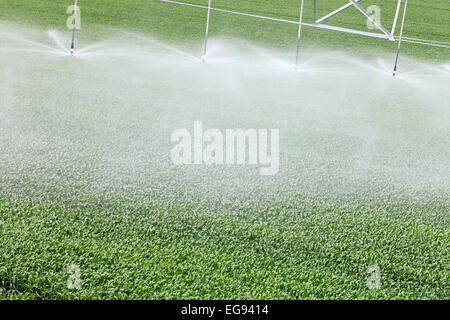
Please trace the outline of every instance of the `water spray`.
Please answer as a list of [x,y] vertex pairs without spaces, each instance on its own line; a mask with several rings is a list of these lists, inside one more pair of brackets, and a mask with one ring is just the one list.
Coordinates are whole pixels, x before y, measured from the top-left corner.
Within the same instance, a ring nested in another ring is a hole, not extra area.
[[393,76],[395,77],[397,72],[398,63],[400,50],[401,46],[402,37],[403,33],[405,20],[406,16],[407,6],[407,0],[405,0],[404,12],[403,13],[402,21],[399,38],[398,39],[398,45],[395,63],[393,72]]
[[73,19],[73,25],[72,36],[72,40],[70,50],[70,55],[73,56],[74,54],[74,44],[75,36],[76,24],[77,8],[77,4],[78,0],[75,0],[74,14]]
[[203,49],[202,58],[202,59],[203,64],[206,60],[207,43],[208,39],[209,28],[211,9],[211,4],[212,0],[209,0],[208,4],[208,8],[206,25],[205,36]]

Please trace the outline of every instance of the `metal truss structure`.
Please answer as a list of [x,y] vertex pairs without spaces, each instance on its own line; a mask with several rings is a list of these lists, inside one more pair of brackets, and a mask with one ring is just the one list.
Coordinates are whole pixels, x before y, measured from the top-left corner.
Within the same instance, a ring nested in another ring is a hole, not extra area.
[[[304,23],[303,18],[304,4],[305,0],[301,0],[300,9],[300,16],[299,21],[295,21],[263,16],[240,12],[216,8],[212,7],[212,0],[208,0],[208,6],[197,5],[188,3],[170,0],[158,0],[158,1],[172,4],[204,9],[207,9],[206,28],[203,48],[202,61],[205,61],[206,57],[211,11],[214,11],[262,19],[294,24],[299,25],[298,33],[296,59],[295,64],[297,67],[299,60],[299,54],[302,26],[312,27],[372,37],[377,38],[386,39],[390,41],[398,41],[397,55],[394,68],[394,76],[397,69],[398,59],[406,15],[407,3],[408,0],[398,0],[394,19],[391,31],[387,29],[371,15],[359,4],[363,0],[348,0],[347,4],[329,13],[322,17],[317,18],[317,4],[318,0],[313,0],[314,14],[313,19],[314,23]],[[338,27],[322,23],[325,21],[345,10],[354,6],[366,19],[369,19],[380,32],[370,32],[347,28]],[[397,38],[394,33],[395,33],[402,5],[403,2],[404,7],[400,32]]]
[[[393,72],[394,77],[396,75],[399,57],[400,49],[402,41],[417,44],[446,48],[450,48],[450,43],[412,38],[403,37],[408,0],[398,0],[393,23],[390,31],[365,10],[360,4],[363,0],[347,0],[348,3],[337,9],[319,18],[317,16],[317,4],[320,0],[309,0],[313,2],[313,23],[307,23],[303,22],[304,0],[300,0],[300,10],[299,21],[290,20],[264,16],[216,8],[212,7],[212,0],[208,0],[208,6],[199,5],[172,0],[155,0],[157,1],[171,4],[203,9],[207,10],[206,21],[206,27],[203,47],[202,60],[204,63],[206,58],[211,11],[213,11],[273,21],[298,25],[297,49],[295,63],[296,68],[299,62],[300,43],[303,26],[319,28],[370,37],[384,39],[398,43],[397,50]],[[379,32],[371,32],[335,26],[324,23],[325,21],[349,8],[355,8],[367,19],[372,23]],[[72,41],[69,54],[73,55],[74,51],[75,33],[75,20],[78,0],[75,0],[75,12],[73,20]],[[398,36],[394,35],[401,15],[401,24]],[[401,10],[403,4],[403,11]]]
[[[316,0],[313,0],[314,6],[314,24],[316,27],[328,29],[338,31],[357,34],[362,35],[379,38],[384,38],[395,42],[394,34],[396,27],[400,10],[401,8],[402,0],[398,0],[395,16],[392,27],[392,31],[390,32],[379,22],[373,17],[358,3],[363,0],[348,0],[349,3],[318,19],[317,18]],[[380,33],[366,32],[352,29],[336,27],[334,26],[323,24],[324,21],[351,7],[355,7],[368,19],[382,32]],[[406,6],[406,0],[405,3]]]

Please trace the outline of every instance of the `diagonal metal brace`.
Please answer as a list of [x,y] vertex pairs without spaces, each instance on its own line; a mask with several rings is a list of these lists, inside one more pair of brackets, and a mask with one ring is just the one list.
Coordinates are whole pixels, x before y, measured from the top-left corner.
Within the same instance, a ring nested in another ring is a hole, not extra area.
[[[340,8],[326,15],[321,18],[314,21],[317,25],[318,24],[334,16],[338,13],[354,5],[352,3],[348,3]],[[355,0],[358,2],[363,1],[361,0]],[[314,5],[315,3],[317,1],[314,1]]]
[[351,4],[354,6],[365,16],[379,29],[386,35],[389,40],[394,41],[396,41],[395,40],[392,34],[387,31],[381,24],[368,13],[367,12],[364,8],[359,5],[356,0],[349,0],[350,4]]

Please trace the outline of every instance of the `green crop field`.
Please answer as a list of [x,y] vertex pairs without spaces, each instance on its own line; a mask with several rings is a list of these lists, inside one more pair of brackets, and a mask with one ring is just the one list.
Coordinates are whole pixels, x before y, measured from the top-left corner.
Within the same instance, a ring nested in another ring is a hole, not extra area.
[[[450,299],[450,48],[402,43],[398,78],[391,75],[398,43],[304,26],[300,50],[300,69],[293,70],[298,25],[212,12],[207,62],[200,63],[207,11],[148,0],[79,0],[82,28],[76,32],[75,56],[68,56],[71,32],[66,25],[72,0],[0,0],[0,299]],[[178,128],[192,129],[194,121],[203,121],[203,126],[224,131],[230,128],[278,128],[280,133],[279,172],[272,176],[261,176],[257,165],[175,165],[171,160],[171,133]],[[450,4],[448,0],[430,1],[409,0],[404,37],[450,43]],[[214,7],[295,21],[299,20],[299,0],[213,0]],[[368,31],[364,17],[354,9],[330,19],[330,24]],[[362,6],[379,5],[382,22],[391,27],[397,1],[361,0]],[[319,15],[327,14],[347,1],[319,1]],[[305,22],[311,23],[312,1],[305,1]],[[207,5],[207,0],[185,0],[190,3]]]

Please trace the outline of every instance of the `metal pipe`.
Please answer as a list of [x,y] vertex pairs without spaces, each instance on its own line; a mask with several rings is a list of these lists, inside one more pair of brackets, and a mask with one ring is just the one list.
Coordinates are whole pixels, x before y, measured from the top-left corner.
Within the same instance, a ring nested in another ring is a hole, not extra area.
[[[332,26],[323,24],[313,24],[302,22],[301,24],[304,26],[313,27],[343,32],[350,33],[367,36],[386,39],[386,37],[384,34],[368,32],[339,27]],[[261,19],[292,24],[298,25],[299,23],[298,21],[294,21],[290,20],[275,18],[263,16],[246,13],[239,12],[222,9],[214,8],[212,6],[211,11],[214,11],[226,13],[238,15],[251,17]],[[190,4],[182,2],[175,1],[169,0],[158,0],[158,1],[172,4],[185,6],[204,9],[208,9],[208,7],[206,6]]]
[[358,4],[357,1],[353,0],[349,0],[351,3],[352,4],[365,16],[379,29],[386,35],[389,40],[395,41],[395,40],[391,34],[377,21],[371,15],[367,13],[367,11]]
[[301,37],[302,21],[303,16],[304,0],[301,0],[300,16],[299,21],[298,37],[297,42],[296,58],[295,65],[297,68],[299,57],[299,50]]
[[[354,5],[352,3],[348,3],[340,8],[324,16],[316,21],[315,19],[315,23],[320,23],[332,17],[338,13]],[[357,2],[363,1],[361,0],[357,0]]]
[[[385,35],[380,33],[366,32],[347,28],[332,26],[324,24],[313,24],[302,22],[301,24],[304,26],[332,30],[340,32],[350,33],[360,35],[378,38],[386,39]],[[300,23],[297,21],[275,18],[233,11],[222,9],[215,8],[211,7],[211,11],[215,11],[220,12],[238,15],[251,17],[261,19],[292,24],[298,25]],[[437,44],[441,44],[443,48],[450,46],[450,43],[434,41],[433,40],[419,39],[412,38],[402,37],[402,42],[409,42],[432,46],[436,43]],[[156,1],[172,4],[186,6],[196,8],[204,9],[208,9],[208,6],[197,5],[181,2],[169,0],[158,0]],[[396,40],[400,37],[396,36],[393,38]],[[408,40],[414,40],[412,41],[406,41]]]
[[[211,7],[210,10],[219,12],[228,13],[232,14],[245,16],[269,20],[294,24],[298,25],[298,23],[299,22],[290,20],[275,18],[252,14],[233,11],[222,9],[215,8]],[[181,2],[169,0],[156,0],[158,1],[166,3],[191,7],[204,9],[208,9],[208,6],[197,5]]]
[[315,25],[317,22],[317,11],[316,4],[316,0],[313,0],[313,10],[314,14],[313,19]]
[[[416,38],[402,37],[402,41],[405,42],[407,40],[411,40],[415,41],[424,42],[432,44],[440,44],[446,46],[450,46],[450,43],[438,41],[433,40],[429,40]],[[398,38],[397,36],[396,38]]]
[[73,21],[72,39],[70,50],[70,53],[73,57],[74,49],[75,34],[76,26],[77,8],[77,4],[78,0],[75,0],[74,14]]
[[211,10],[211,4],[212,0],[209,0],[208,5],[207,19],[206,23],[206,27],[204,43],[202,57],[202,62],[205,62],[207,47],[208,35],[209,31],[209,27]]
[[398,45],[396,58],[394,68],[393,75],[395,78],[397,71],[398,63],[400,50],[403,32],[407,9],[407,0],[405,0],[404,10],[402,20],[401,28],[399,37],[398,41]]
[[398,19],[399,12],[401,7],[401,1],[403,0],[398,0],[395,16],[392,29],[391,34],[394,36],[395,31]]

